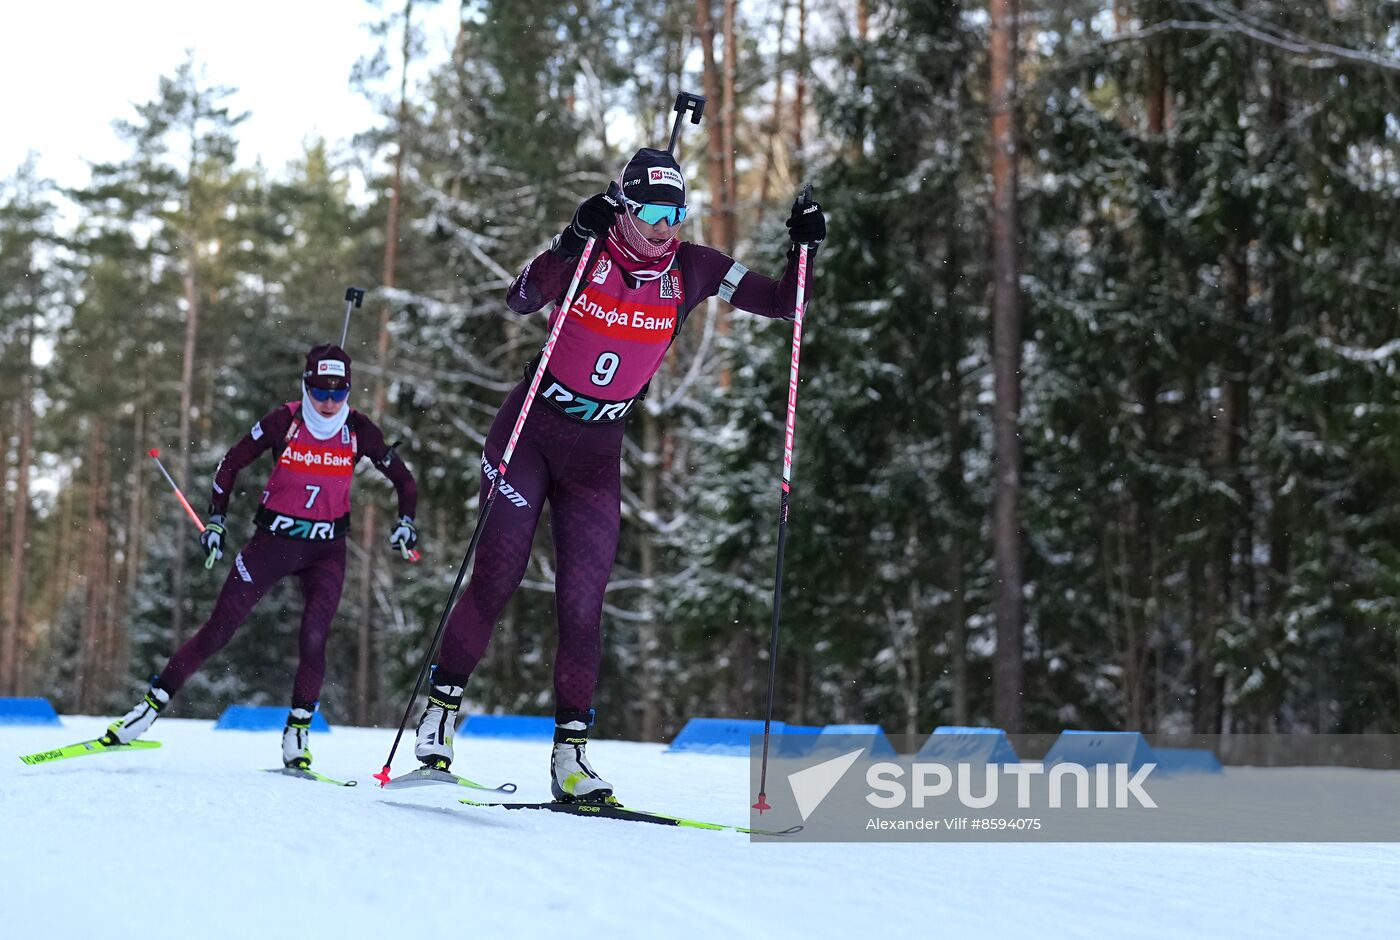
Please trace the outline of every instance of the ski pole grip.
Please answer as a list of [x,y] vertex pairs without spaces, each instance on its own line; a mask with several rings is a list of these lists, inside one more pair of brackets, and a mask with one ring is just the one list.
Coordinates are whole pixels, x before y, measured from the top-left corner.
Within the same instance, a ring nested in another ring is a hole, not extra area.
[[673,107],[676,116],[674,121],[667,152],[673,154],[679,140],[683,119],[688,112],[691,116],[690,123],[698,125],[701,121],[707,99],[703,96],[687,92],[680,92]]
[[687,92],[679,92],[673,110],[682,116],[687,112],[691,113],[691,124],[700,124],[707,98],[706,97]]

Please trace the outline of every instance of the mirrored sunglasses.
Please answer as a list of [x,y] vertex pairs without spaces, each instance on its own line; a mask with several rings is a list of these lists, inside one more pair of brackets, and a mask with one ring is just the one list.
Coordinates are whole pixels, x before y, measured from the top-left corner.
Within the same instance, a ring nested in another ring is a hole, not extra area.
[[648,224],[656,224],[664,221],[671,225],[677,225],[686,218],[688,207],[659,204],[646,204],[628,200],[628,207],[637,218]]
[[321,402],[331,401],[342,402],[347,399],[350,391],[349,387],[337,389],[328,389],[313,387],[308,385],[307,390],[312,398],[316,401]]

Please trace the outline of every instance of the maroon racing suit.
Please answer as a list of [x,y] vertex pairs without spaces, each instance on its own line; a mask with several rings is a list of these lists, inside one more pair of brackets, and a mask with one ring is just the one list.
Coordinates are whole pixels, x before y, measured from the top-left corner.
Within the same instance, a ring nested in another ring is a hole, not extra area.
[[[794,317],[797,279],[795,251],[780,281],[754,273],[713,248],[682,242],[663,277],[638,283],[612,262],[606,246],[597,247],[555,349],[479,543],[470,582],[450,615],[433,682],[440,685],[464,685],[484,654],[496,621],[523,578],[544,500],[550,501],[556,568],[556,608],[559,638],[553,670],[557,710],[590,709],[601,662],[601,618],[604,595],[617,550],[621,509],[620,458],[625,421],[692,308],[716,293],[736,308],[773,319]],[[529,263],[508,289],[508,306],[518,314],[530,314],[553,302],[552,323],[579,260],[546,251]],[[529,371],[496,413],[482,457],[482,493],[489,488],[527,391]]]
[[255,518],[258,531],[237,554],[208,621],[175,652],[155,682],[173,696],[199,667],[227,644],[262,597],[284,577],[297,576],[305,599],[299,639],[299,662],[292,694],[292,707],[313,710],[324,681],[327,637],[339,604],[345,573],[353,467],[360,457],[368,458],[396,486],[399,515],[413,516],[416,508],[416,484],[410,471],[385,442],[381,430],[364,415],[352,410],[341,431],[326,440],[317,440],[297,417],[301,403],[290,403],[268,412],[224,457],[215,473],[209,514],[224,515],[238,473],[266,450],[273,449],[275,462]]

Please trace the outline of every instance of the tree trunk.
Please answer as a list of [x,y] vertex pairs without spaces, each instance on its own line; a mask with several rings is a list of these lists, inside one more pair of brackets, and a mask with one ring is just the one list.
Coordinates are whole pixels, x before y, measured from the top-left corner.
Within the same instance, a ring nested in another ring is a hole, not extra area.
[[8,542],[5,537],[7,513],[10,451],[11,441],[9,431],[12,426],[17,427],[20,422],[18,402],[0,401],[0,415],[5,415],[6,421],[3,431],[0,435],[0,695],[9,694],[9,686],[17,685],[10,665],[14,660],[5,654],[9,643],[10,621],[5,612],[9,609],[9,585],[2,573],[10,571],[8,563]]
[[[808,64],[806,40],[807,14],[807,0],[798,0],[798,37],[795,67],[795,93],[793,115],[793,149],[798,168],[802,166],[802,152],[804,144],[804,115],[806,104],[807,74]],[[798,177],[802,174],[799,168]]]
[[735,95],[735,78],[738,56],[738,45],[736,39],[736,0],[723,0],[723,18],[724,56],[722,79],[723,100],[720,111],[723,154],[723,176],[724,188],[721,209],[725,217],[724,228],[726,239],[723,243],[714,245],[730,255],[734,254],[737,242],[736,134],[735,129],[737,110]]
[[[907,586],[907,603],[911,621],[911,635],[908,639],[907,664],[905,669],[907,689],[904,696],[905,712],[903,733],[911,738],[920,733],[920,709],[923,686],[923,661],[921,645],[919,590],[920,585],[918,577],[910,576]],[[916,531],[908,534],[908,543],[917,546],[919,539]]]
[[720,72],[715,55],[715,29],[713,19],[712,0],[697,0],[696,26],[702,53],[702,83],[705,95],[719,113],[716,118],[706,122],[706,155],[710,208],[706,241],[716,247],[728,244],[728,238],[725,228],[727,217],[724,210],[725,174],[723,115]]
[[948,313],[949,334],[944,353],[943,369],[946,374],[944,422],[948,435],[948,464],[945,491],[949,505],[957,515],[952,519],[948,566],[949,614],[948,639],[953,705],[953,725],[964,726],[971,723],[967,652],[967,544],[963,514],[968,503],[965,482],[967,441],[964,432],[962,360],[966,353],[963,327],[965,320],[957,302],[957,293],[962,277],[958,240],[950,237],[946,243],[945,260],[942,268],[944,308]]
[[[363,552],[359,586],[359,616],[354,715],[357,724],[369,724],[376,714],[378,662],[372,584],[379,553],[377,504],[368,498],[361,516],[359,537]],[[407,142],[407,73],[412,53],[411,19],[414,0],[407,0],[404,6],[404,23],[401,49],[402,61],[393,174],[385,226],[382,284],[387,290],[395,287],[404,155]],[[391,307],[386,299],[380,305],[376,351],[379,372],[375,382],[370,414],[377,420],[382,420],[387,396]]]
[[127,615],[138,588],[143,558],[146,503],[145,498],[144,468],[146,463],[146,394],[147,374],[144,360],[141,367],[140,386],[134,420],[131,465],[128,477],[128,508],[125,537],[125,552],[120,580],[121,588],[115,596],[109,638],[110,671],[113,679],[126,676],[129,655]]
[[98,713],[106,694],[105,681],[106,665],[102,660],[108,589],[107,579],[108,565],[107,447],[104,423],[94,420],[90,431],[89,450],[89,506],[83,564],[85,587],[84,607],[81,615],[78,654],[81,666],[77,678],[79,689],[77,697],[80,711],[86,714]]
[[[857,0],[855,21],[857,46],[852,64],[856,88],[863,91],[867,84],[867,70],[864,49],[868,40],[869,22],[869,13],[868,0]],[[867,118],[866,109],[863,102],[856,105],[855,125],[852,137],[854,144],[848,156],[853,161],[858,160],[861,156],[866,135]]]
[[[706,123],[708,188],[710,201],[706,242],[724,251],[724,246],[732,245],[733,237],[729,229],[730,213],[727,202],[725,142],[726,138],[724,125],[725,109],[721,93],[721,77],[714,50],[715,36],[712,0],[697,0],[697,31],[701,45],[703,65],[702,80],[705,96],[719,112],[717,118]],[[729,328],[729,311],[725,305],[710,305],[709,312],[715,317],[716,331],[720,337],[728,336]],[[725,347],[721,342],[719,386],[728,389],[732,381]]]
[[[190,152],[185,196],[183,238],[183,290],[187,314],[183,349],[180,396],[178,444],[180,449],[176,467],[176,479],[182,491],[188,494],[192,451],[191,428],[195,358],[200,304],[198,273],[198,252],[194,197],[195,177],[198,167],[198,137],[193,123],[190,129]],[[171,614],[172,648],[185,640],[185,596],[187,592],[187,567],[183,562],[185,552],[177,552],[172,574],[172,601]],[[197,101],[191,113],[198,114]]]
[[32,313],[26,320],[20,351],[22,359],[20,379],[19,420],[19,439],[16,454],[16,492],[13,512],[10,523],[10,573],[6,615],[7,629],[4,635],[4,649],[0,651],[0,659],[4,664],[4,678],[0,686],[11,694],[16,693],[25,647],[24,639],[27,631],[25,612],[26,565],[28,534],[29,474],[32,457],[34,379],[33,361],[34,323]]
[[997,641],[995,659],[995,718],[1000,727],[1013,732],[1021,730],[1023,715],[1023,574],[1020,502],[1022,450],[1019,431],[1022,318],[1019,299],[1018,141],[1016,116],[1017,24],[1017,0],[991,0],[991,112],[993,195],[993,285],[992,316],[995,399],[994,410],[994,489],[993,516],[996,581],[994,607]]
[[[1124,606],[1126,641],[1124,645],[1123,674],[1126,730],[1148,731],[1148,696],[1151,686],[1148,663],[1154,616],[1152,600],[1153,554],[1153,529],[1155,490],[1150,472],[1144,469],[1134,470],[1130,483],[1130,509],[1127,515],[1126,562],[1128,570],[1128,598]],[[1139,462],[1146,463],[1155,445],[1158,380],[1154,370],[1144,366],[1140,372],[1135,395],[1141,412],[1142,455]]]
[[760,182],[760,192],[758,202],[758,216],[755,227],[761,229],[766,212],[778,160],[783,151],[782,142],[784,138],[783,128],[784,78],[784,43],[786,36],[786,26],[791,0],[782,0],[777,31],[774,59],[774,83],[771,122],[767,141],[764,170]]
[[[1250,367],[1249,345],[1251,341],[1248,302],[1250,279],[1248,257],[1251,223],[1249,208],[1241,194],[1227,193],[1224,198],[1223,220],[1224,238],[1221,246],[1222,298],[1226,334],[1221,365],[1221,392],[1213,459],[1215,478],[1225,483],[1238,499],[1222,498],[1216,501],[1208,572],[1208,610],[1198,648],[1195,681],[1197,692],[1192,729],[1198,733],[1222,733],[1227,683],[1217,668],[1216,647],[1219,633],[1234,617],[1240,600],[1234,558],[1238,547],[1244,549],[1243,565],[1249,565],[1253,541],[1249,523],[1253,508],[1247,478],[1239,463],[1249,421]],[[1248,151],[1238,119],[1243,94],[1238,77],[1223,104],[1222,125],[1232,130],[1234,151],[1243,162]],[[1232,54],[1228,60],[1235,71],[1240,65]]]
[[[1128,521],[1127,556],[1129,583],[1127,630],[1123,667],[1126,728],[1136,730],[1155,731],[1154,711],[1149,707],[1150,692],[1156,687],[1150,670],[1151,640],[1156,630],[1155,580],[1155,486],[1149,470],[1137,469],[1130,484],[1131,507]],[[1151,144],[1158,147],[1165,129],[1166,91],[1164,40],[1155,36],[1147,45],[1144,96],[1146,100],[1146,133]],[[1147,464],[1157,445],[1157,399],[1161,382],[1159,373],[1149,362],[1140,363],[1134,396],[1141,411],[1141,464]],[[1151,233],[1143,247],[1143,264],[1156,266],[1161,264],[1163,253],[1159,234]],[[1163,167],[1155,162],[1147,171],[1156,188],[1166,185]],[[1157,4],[1149,2],[1144,11],[1144,21],[1155,22],[1161,18]]]
[[[1286,641],[1286,615],[1287,595],[1292,577],[1292,542],[1291,521],[1296,518],[1296,491],[1288,487],[1288,473],[1271,469],[1269,474],[1270,506],[1267,524],[1269,580],[1262,620],[1266,624],[1265,639],[1270,649],[1282,649]],[[1270,305],[1270,357],[1266,380],[1269,386],[1264,393],[1273,401],[1282,401],[1289,381],[1286,336],[1291,325],[1294,300],[1290,262],[1279,250],[1272,253]],[[1286,134],[1290,111],[1289,66],[1272,56],[1270,70],[1273,88],[1268,111],[1270,127],[1274,135]],[[1276,675],[1260,713],[1265,725],[1258,730],[1265,732],[1277,732],[1285,690],[1285,677]],[[1281,438],[1287,419],[1275,412],[1275,434]]]
[[[54,560],[47,599],[45,603],[49,637],[56,637],[60,628],[64,608],[72,578],[72,534],[75,499],[74,487],[71,482],[59,493],[59,513]],[[56,655],[56,651],[51,651],[50,655]]]

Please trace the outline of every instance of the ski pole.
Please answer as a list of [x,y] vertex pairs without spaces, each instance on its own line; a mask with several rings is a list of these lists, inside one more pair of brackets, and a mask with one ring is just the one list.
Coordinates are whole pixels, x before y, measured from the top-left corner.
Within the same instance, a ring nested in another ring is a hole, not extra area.
[[563,304],[542,351],[507,445],[490,486],[451,591],[443,608],[437,628],[420,668],[387,758],[380,772],[372,775],[383,788],[390,780],[390,768],[405,729],[415,701],[443,636],[449,615],[494,504],[495,498],[505,480],[507,469],[563,325],[568,316],[596,241],[596,236],[590,236],[586,243]]
[[[752,806],[761,813],[772,808],[766,800],[766,776],[775,691],[785,547],[789,509],[791,471],[794,443],[799,371],[799,361],[805,305],[808,245],[798,244],[797,286],[784,445],[782,477],[780,487],[780,505],[772,622],[770,643],[767,698],[758,800]],[[813,188],[808,183],[800,193],[799,203],[811,202]]]
[[[156,463],[161,472],[172,488],[177,498],[187,514],[202,534],[206,527],[192,508],[183,493],[168,472],[159,457],[159,448],[153,448],[147,453]],[[212,552],[206,557],[205,564],[206,571],[212,569],[215,557]]]
[[344,349],[348,334],[348,330],[352,309],[361,307],[365,294],[363,289],[351,286],[346,289],[345,299],[346,303],[340,345],[340,349]]

